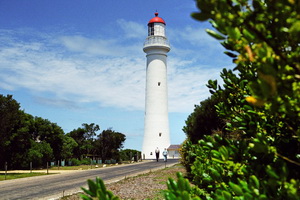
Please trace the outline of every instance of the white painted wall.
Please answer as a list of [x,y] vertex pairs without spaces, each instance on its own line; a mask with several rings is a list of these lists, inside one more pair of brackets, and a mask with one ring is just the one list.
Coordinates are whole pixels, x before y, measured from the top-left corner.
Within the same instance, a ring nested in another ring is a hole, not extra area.
[[147,54],[146,85],[146,93],[145,116],[144,137],[142,153],[145,157],[145,159],[155,159],[155,149],[158,147],[160,151],[160,158],[162,158],[162,153],[164,149],[170,147],[170,134],[169,130],[168,109],[168,98],[167,75],[167,54],[170,49],[168,45],[158,45],[153,44],[144,48],[145,53]]
[[179,159],[177,158],[180,158],[180,154],[178,150],[169,150],[168,153],[168,158],[170,159],[175,158]]

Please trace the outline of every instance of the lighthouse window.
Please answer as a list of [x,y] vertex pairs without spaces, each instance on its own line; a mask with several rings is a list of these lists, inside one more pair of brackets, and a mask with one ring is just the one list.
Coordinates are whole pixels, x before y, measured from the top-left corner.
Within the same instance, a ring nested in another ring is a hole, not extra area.
[[154,35],[154,24],[152,23],[153,24],[149,24],[148,27],[148,36]]
[[161,84],[161,82],[158,82],[158,86],[162,85]]
[[162,133],[159,133],[159,137],[161,137]]

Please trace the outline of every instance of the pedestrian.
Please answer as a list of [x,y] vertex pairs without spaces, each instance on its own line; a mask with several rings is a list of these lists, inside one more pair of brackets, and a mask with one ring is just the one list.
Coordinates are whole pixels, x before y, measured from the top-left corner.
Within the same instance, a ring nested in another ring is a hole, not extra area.
[[158,148],[158,146],[155,151],[156,155],[156,159],[158,163],[159,157],[160,152]]
[[163,152],[164,160],[166,162],[167,162],[167,158],[168,152],[166,148],[165,148]]

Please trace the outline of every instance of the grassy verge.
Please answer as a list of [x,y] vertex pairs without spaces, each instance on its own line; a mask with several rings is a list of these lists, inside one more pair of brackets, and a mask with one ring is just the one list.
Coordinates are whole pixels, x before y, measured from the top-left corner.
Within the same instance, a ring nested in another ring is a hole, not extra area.
[[51,170],[86,170],[91,169],[102,168],[104,166],[108,167],[110,166],[114,166],[117,164],[104,164],[106,165],[100,164],[96,164],[98,165],[87,165],[71,166],[59,166],[61,167],[54,166],[48,169]]
[[[64,167],[60,166],[61,167],[54,166],[48,169],[51,170],[85,170],[93,168],[93,169],[97,167],[94,165],[90,166],[92,165],[81,165],[79,166],[62,166]],[[98,167],[102,167],[102,165],[98,165]]]
[[[6,176],[6,180],[16,179],[21,178],[32,177],[37,176],[48,175],[45,173],[8,173]],[[4,173],[0,173],[0,181],[4,181],[5,179],[5,175]]]
[[[103,164],[99,164],[97,165],[89,165],[71,166],[59,166],[61,167],[54,166],[49,168],[49,171],[53,172],[48,174],[54,174],[57,173],[54,171],[59,170],[86,170],[91,169],[102,168],[103,166]],[[5,179],[5,173],[0,173],[0,181],[8,180],[13,179],[23,178],[30,177],[38,176],[47,175],[47,173],[43,172],[22,173],[9,173],[8,172]],[[106,167],[114,166],[116,164],[105,164]],[[43,170],[45,171],[47,169],[40,169],[38,170]],[[28,169],[27,171],[29,171]]]

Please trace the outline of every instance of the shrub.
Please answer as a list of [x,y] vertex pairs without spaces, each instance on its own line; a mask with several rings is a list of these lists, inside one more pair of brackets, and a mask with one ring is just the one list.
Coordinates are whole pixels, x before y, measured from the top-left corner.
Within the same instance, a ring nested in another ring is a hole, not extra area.
[[85,158],[80,161],[81,165],[90,165],[91,163],[91,159],[89,158]]
[[86,181],[88,182],[88,189],[82,188],[82,190],[86,193],[81,195],[80,195],[82,199],[88,200],[92,200],[96,198],[100,200],[119,200],[119,197],[113,195],[113,194],[111,191],[107,190],[104,184],[103,180],[97,177],[95,181],[90,180]]
[[[225,53],[232,58],[236,66],[233,71],[225,69],[220,73],[224,83],[222,87],[215,81],[210,80],[207,85],[212,95],[222,99],[216,106],[216,110],[219,116],[227,122],[226,129],[230,136],[225,138],[206,136],[196,144],[185,145],[183,151],[185,156],[184,161],[192,161],[184,164],[189,169],[192,180],[202,191],[201,198],[208,199],[299,199],[300,195],[299,187],[300,183],[300,131],[299,127],[300,117],[300,38],[295,36],[300,34],[299,17],[300,4],[296,1],[281,0],[273,1],[254,0],[250,1],[239,0],[235,1],[221,0],[196,0],[200,12],[192,14],[194,18],[201,21],[209,20],[217,31],[207,30],[208,34],[220,41],[227,51]],[[192,149],[192,153],[187,152]]]
[[70,160],[72,165],[75,166],[79,166],[81,164],[80,160],[76,159],[77,158],[73,158]]

